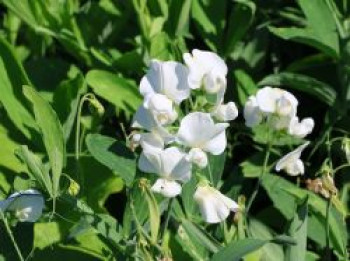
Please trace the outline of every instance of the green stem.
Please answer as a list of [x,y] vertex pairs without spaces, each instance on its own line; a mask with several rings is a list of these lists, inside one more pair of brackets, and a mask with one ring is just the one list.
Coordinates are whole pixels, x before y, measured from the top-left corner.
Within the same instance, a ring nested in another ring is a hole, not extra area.
[[249,200],[245,209],[245,216],[246,218],[248,214],[253,202],[255,199],[258,193],[260,186],[262,182],[263,177],[267,171],[267,167],[270,155],[271,146],[271,142],[269,142],[266,149],[265,157],[263,165],[263,169],[261,174],[259,177],[258,182],[257,182],[254,190]]
[[165,215],[165,220],[162,231],[162,241],[163,243],[166,233],[166,232],[170,218],[171,210],[173,205],[174,199],[175,198],[171,198],[169,201],[168,207],[167,211]]
[[326,224],[326,253],[327,259],[325,260],[331,260],[331,258],[330,253],[331,255],[330,248],[330,236],[329,223],[329,219],[331,207],[331,204],[332,196],[330,196],[327,201]]
[[17,244],[10,227],[7,221],[7,219],[4,214],[3,211],[0,210],[1,217],[3,221],[7,232],[12,242],[17,254],[20,261],[25,261],[18,245]]

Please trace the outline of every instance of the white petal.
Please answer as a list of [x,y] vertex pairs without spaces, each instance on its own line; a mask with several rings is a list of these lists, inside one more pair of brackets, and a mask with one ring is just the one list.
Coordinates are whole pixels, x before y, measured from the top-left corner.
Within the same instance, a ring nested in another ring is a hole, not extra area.
[[198,186],[194,195],[194,198],[198,204],[202,215],[204,220],[209,223],[217,223],[222,221],[226,219],[231,211],[237,211],[239,208],[236,202],[225,196],[217,190],[211,187],[207,186]]
[[145,133],[139,134],[140,137],[139,142],[140,146],[141,144],[142,149],[147,151],[152,150],[160,150],[164,148],[164,141],[162,137],[153,132],[151,133]]
[[142,105],[141,105],[136,112],[133,118],[132,128],[140,128],[151,131],[152,129],[158,125],[154,119],[152,113]]
[[276,102],[279,97],[275,91],[270,87],[264,87],[257,92],[256,96],[256,100],[260,110],[264,112],[270,113],[274,113],[276,110]]
[[228,124],[224,123],[215,124],[209,113],[195,112],[189,114],[182,119],[178,133],[178,141],[182,144],[189,147],[196,148],[200,148],[206,151],[208,151],[216,155],[220,154],[225,149],[226,143],[226,139],[225,130],[228,126]]
[[178,104],[183,100],[188,98],[190,94],[190,88],[188,84],[188,70],[185,66],[180,63],[171,61],[161,62],[162,61],[153,60],[151,64],[150,69],[141,81],[140,86],[140,91],[143,96],[147,96],[150,94],[156,93],[163,94],[173,101]]
[[221,123],[216,130],[216,132],[213,132],[211,137],[210,138],[203,146],[203,150],[209,152],[214,155],[219,155],[223,153],[226,148],[227,142],[226,134],[225,130],[228,126],[227,124],[223,123]]
[[155,150],[148,150],[150,151],[144,150],[141,154],[138,163],[138,168],[142,171],[146,173],[151,173],[158,174],[160,173],[162,168],[161,163],[162,165],[161,161],[160,152],[159,152]]
[[253,127],[261,123],[262,119],[263,119],[263,115],[258,106],[255,96],[250,96],[247,101],[244,108],[244,113],[245,123],[247,127]]
[[164,125],[173,123],[176,120],[177,116],[177,112],[176,112],[174,107],[173,106],[173,102],[164,95],[162,94],[154,94],[146,97],[144,103],[144,107],[147,109],[152,113],[153,117],[159,125]]
[[296,176],[300,174],[303,175],[304,173],[304,166],[303,162],[299,159],[296,160],[296,161],[287,166],[286,171],[286,173],[292,176]]
[[186,64],[189,68],[189,84],[192,89],[196,89],[200,87],[202,82],[204,82],[204,88],[208,91],[212,93],[216,93],[222,86],[226,86],[227,67],[224,61],[216,54],[212,52],[206,51],[202,51],[196,49],[192,51],[192,56],[186,52],[183,57]]
[[[300,158],[302,152],[309,144],[309,142],[306,142],[298,147],[298,148],[287,154],[278,161],[275,168],[276,170],[277,171],[284,170],[288,173],[292,175],[296,175],[292,173],[295,173],[295,168],[300,168],[298,169],[303,170],[303,164],[301,168],[300,161],[298,164],[298,161]],[[291,173],[287,172],[289,171],[293,172]]]
[[311,118],[307,118],[303,119],[300,123],[298,117],[294,117],[291,122],[289,126],[289,134],[300,138],[304,138],[306,136],[311,133],[314,127],[314,120]]
[[171,198],[171,197],[175,197],[181,193],[181,185],[174,181],[163,179],[157,179],[157,180],[153,185],[151,189],[154,192],[162,194],[163,196]]

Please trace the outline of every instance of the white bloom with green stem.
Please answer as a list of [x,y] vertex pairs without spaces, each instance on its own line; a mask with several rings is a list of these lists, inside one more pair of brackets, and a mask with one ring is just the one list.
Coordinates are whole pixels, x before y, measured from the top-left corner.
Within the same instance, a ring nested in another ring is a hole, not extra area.
[[217,93],[221,90],[226,88],[226,77],[228,70],[227,66],[222,58],[219,57],[216,53],[194,49],[191,54],[186,52],[183,56],[185,62],[189,69],[189,74],[188,81],[191,89],[198,89],[203,85],[206,92],[211,93]]
[[170,100],[178,104],[179,104],[190,96],[190,88],[188,84],[188,76],[189,72],[187,67],[180,63],[172,61],[166,61],[164,62],[156,60],[151,61],[150,68],[145,76],[141,79],[140,86],[140,93],[146,98],[151,96],[155,94],[161,94],[166,96]]
[[152,187],[152,190],[161,194],[166,197],[174,197],[181,193],[181,187],[179,182],[184,183],[188,182],[191,177],[191,163],[187,160],[186,153],[182,152],[179,148],[175,147],[171,147],[163,150],[144,150],[141,155],[138,164],[139,169],[147,173],[152,173],[156,174],[160,177]]
[[226,123],[215,123],[209,113],[197,112],[192,112],[185,116],[180,123],[180,126],[177,135],[177,141],[184,146],[192,148],[196,148],[214,155],[219,155],[223,153],[227,145],[226,133],[225,130],[229,125]]
[[21,222],[35,222],[41,217],[44,206],[44,199],[42,195],[39,191],[32,189],[23,191],[17,192],[9,196],[6,200],[0,201],[0,208],[2,212],[10,212],[14,213],[15,217]]
[[194,198],[198,205],[202,216],[204,220],[208,223],[218,223],[223,221],[227,218],[231,211],[235,212],[239,210],[239,206],[235,201],[224,195],[221,192],[207,184],[199,184],[194,194]]
[[291,176],[303,175],[305,171],[304,163],[303,162],[300,158],[303,151],[309,144],[309,142],[306,142],[284,156],[278,161],[275,168],[278,172],[282,170],[283,170],[288,174]]

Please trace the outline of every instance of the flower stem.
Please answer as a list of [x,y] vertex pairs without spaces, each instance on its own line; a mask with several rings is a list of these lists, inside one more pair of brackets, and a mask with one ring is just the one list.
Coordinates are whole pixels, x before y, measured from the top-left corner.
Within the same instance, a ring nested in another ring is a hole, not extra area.
[[263,165],[263,169],[261,175],[260,175],[253,192],[249,200],[245,209],[245,217],[247,217],[249,211],[252,205],[252,204],[256,197],[258,193],[264,175],[267,171],[267,167],[270,155],[271,146],[271,142],[269,142],[266,148],[266,151]]
[[17,254],[20,261],[24,261],[25,259],[23,257],[19,247],[17,244],[10,227],[7,221],[7,219],[4,214],[3,211],[0,210],[1,217],[5,226],[7,232],[12,242]]
[[330,236],[329,223],[329,219],[331,207],[332,196],[330,196],[327,201],[326,219],[326,255],[327,259],[325,260],[331,260],[331,258],[330,253],[331,255],[330,248]]
[[166,233],[166,232],[170,218],[170,215],[174,200],[174,198],[171,198],[169,201],[167,212],[165,214],[165,220],[162,231],[162,241],[163,243]]

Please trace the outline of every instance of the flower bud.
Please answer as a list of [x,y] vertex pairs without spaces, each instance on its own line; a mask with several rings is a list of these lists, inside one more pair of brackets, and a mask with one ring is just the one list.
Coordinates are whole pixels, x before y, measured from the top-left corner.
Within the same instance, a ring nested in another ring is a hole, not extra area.
[[230,102],[226,104],[220,104],[217,108],[214,113],[214,115],[218,120],[223,121],[230,121],[236,119],[238,115],[238,110],[234,102]]
[[201,169],[206,167],[208,163],[208,158],[205,152],[202,150],[198,148],[192,148],[189,152],[187,158],[189,161],[197,165]]

